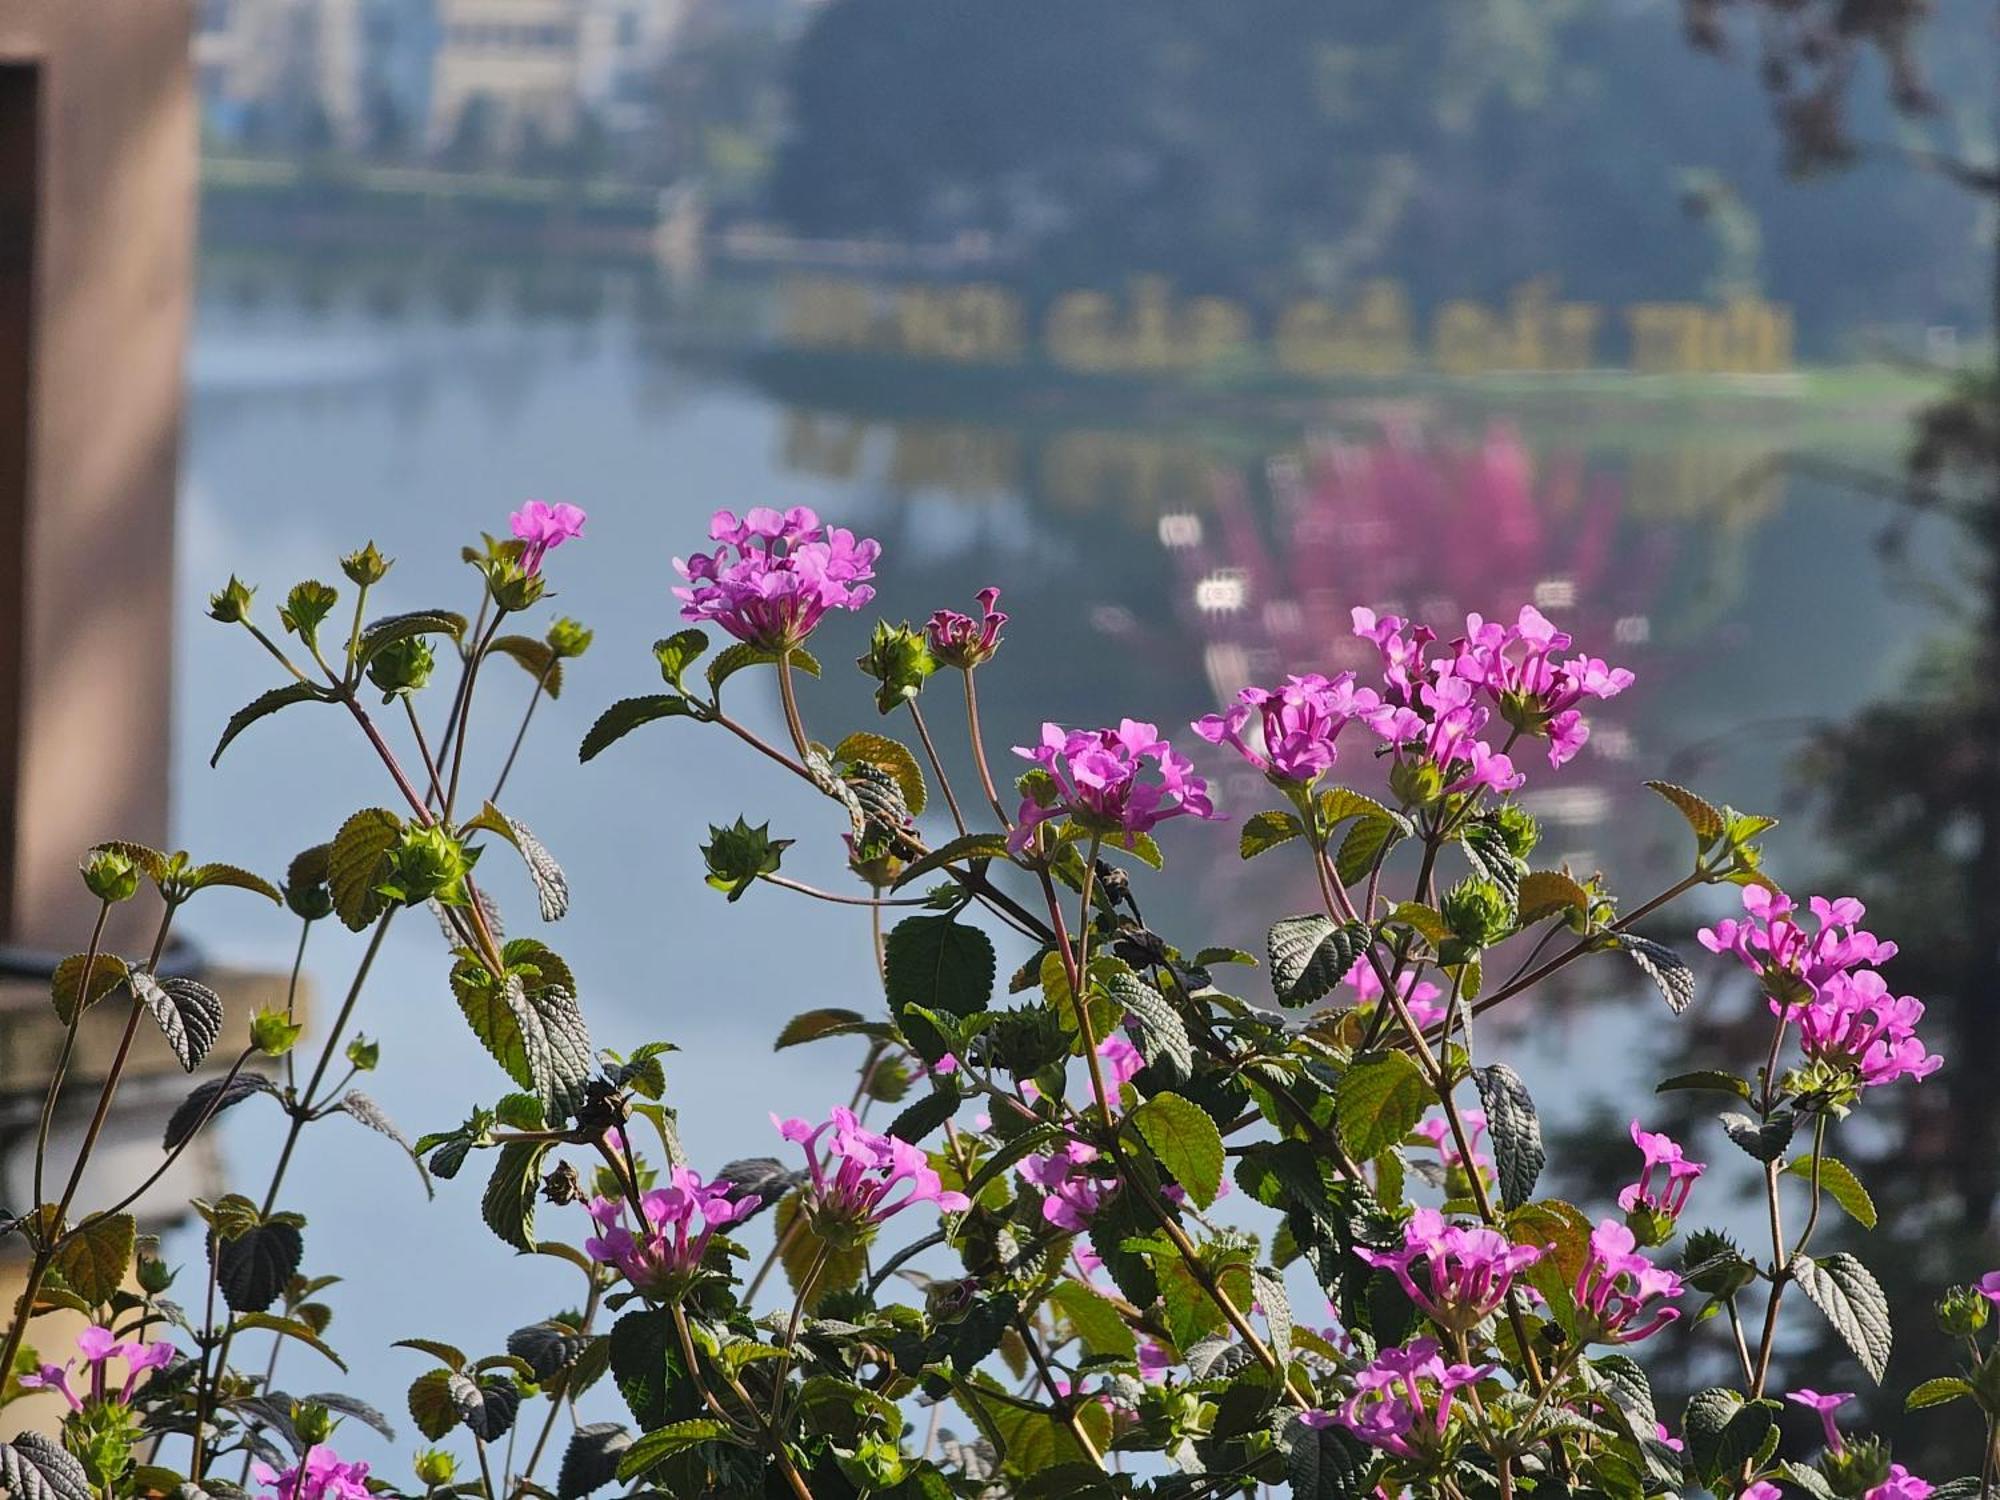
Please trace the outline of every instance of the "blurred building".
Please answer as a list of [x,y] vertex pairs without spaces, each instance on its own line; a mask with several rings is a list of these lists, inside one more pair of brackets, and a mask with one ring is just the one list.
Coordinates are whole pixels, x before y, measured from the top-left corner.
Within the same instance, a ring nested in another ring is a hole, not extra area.
[[412,141],[427,118],[435,35],[434,0],[201,0],[194,54],[205,123],[211,136],[230,146],[355,149],[393,147]]

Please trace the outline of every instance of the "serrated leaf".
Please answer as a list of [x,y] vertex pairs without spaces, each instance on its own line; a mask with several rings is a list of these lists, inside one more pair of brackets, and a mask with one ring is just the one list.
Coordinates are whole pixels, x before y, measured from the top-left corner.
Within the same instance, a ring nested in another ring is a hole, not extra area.
[[226,1077],[208,1079],[197,1085],[175,1109],[165,1128],[162,1149],[170,1153],[213,1116],[259,1093],[278,1094],[270,1079],[259,1074],[243,1072],[232,1078]]
[[632,1442],[619,1459],[615,1476],[621,1480],[630,1480],[641,1476],[666,1459],[689,1448],[728,1437],[729,1430],[720,1421],[710,1418],[690,1418],[647,1433]]
[[406,1348],[429,1355],[453,1371],[462,1370],[469,1362],[468,1356],[458,1347],[442,1341],[418,1337],[412,1337],[394,1341],[391,1347]]
[[1734,1094],[1747,1101],[1752,1097],[1752,1089],[1747,1081],[1735,1075],[1715,1070],[1700,1070],[1673,1076],[1656,1085],[1655,1093],[1683,1090],[1710,1090]]
[[552,1318],[517,1329],[507,1337],[507,1352],[525,1366],[523,1373],[546,1385],[565,1369],[573,1365],[594,1342],[594,1336],[580,1332],[570,1324]]
[[1220,1187],[1226,1156],[1219,1130],[1207,1112],[1187,1098],[1171,1092],[1162,1092],[1145,1101],[1133,1112],[1132,1120],[1162,1166],[1181,1184],[1197,1207],[1205,1209],[1213,1202]]
[[328,860],[328,880],[337,916],[352,931],[362,931],[381,913],[386,901],[377,889],[385,878],[388,855],[401,839],[402,821],[394,812],[379,807],[360,810],[346,820],[332,843]]
[[996,962],[992,941],[980,930],[957,922],[951,915],[908,917],[891,930],[884,944],[887,998],[895,1010],[914,1005],[961,1018],[985,1010],[991,1001]]
[[1487,1116],[1503,1204],[1510,1209],[1521,1207],[1533,1196],[1534,1187],[1547,1160],[1537,1111],[1525,1083],[1513,1069],[1502,1062],[1470,1070]]
[[1109,996],[1135,1024],[1138,1032],[1136,1044],[1147,1063],[1160,1064],[1175,1081],[1185,1081],[1192,1075],[1195,1051],[1184,1022],[1175,1007],[1150,983],[1127,968],[1114,971],[1106,985]]
[[1101,1293],[1081,1282],[1065,1279],[1050,1292],[1050,1301],[1061,1310],[1092,1353],[1123,1358],[1135,1357],[1138,1339],[1113,1302]]
[[387,616],[369,623],[359,639],[358,662],[364,666],[383,649],[394,642],[422,635],[447,635],[455,641],[461,640],[468,623],[463,615],[447,610],[418,610]]
[[558,956],[533,939],[516,939],[506,944],[501,955],[511,968],[531,963],[542,972],[531,986],[520,971],[496,978],[479,961],[467,958],[454,967],[451,978],[454,993],[473,1032],[516,1083],[534,1092],[550,1120],[566,1117],[580,1105],[596,1067],[587,1028],[574,996],[574,978]]
[[0,1487],[14,1500],[93,1500],[96,1492],[90,1478],[77,1459],[51,1439],[38,1432],[22,1432],[9,1442],[0,1443]]
[[213,1246],[216,1282],[227,1306],[236,1313],[262,1313],[278,1300],[300,1265],[303,1255],[303,1239],[298,1226],[279,1217],[268,1222],[258,1223],[231,1238],[216,1240]]
[[[740,670],[756,665],[777,663],[779,653],[764,647],[738,642],[726,648],[712,659],[706,673],[712,694],[719,691],[721,684]],[[814,657],[802,648],[794,648],[790,654],[792,666],[817,679],[821,674],[820,665]]]
[[1285,1435],[1289,1438],[1288,1476],[1293,1500],[1349,1500],[1369,1492],[1362,1481],[1372,1463],[1372,1452],[1337,1425],[1310,1426],[1295,1416],[1288,1424]]
[[678,691],[684,691],[683,678],[687,669],[706,652],[709,642],[707,635],[697,628],[688,627],[654,643],[653,652],[666,682]]
[[902,1141],[917,1143],[951,1119],[963,1099],[954,1086],[947,1084],[918,1100],[903,1110],[887,1127],[886,1134]]
[[1005,859],[1008,852],[1004,835],[989,833],[970,833],[951,840],[906,866],[898,876],[894,888],[899,890],[915,879],[933,872],[949,864],[963,861]]
[[459,1414],[449,1386],[454,1372],[447,1369],[434,1369],[416,1378],[407,1390],[407,1407],[418,1430],[433,1442],[441,1440],[458,1425]]
[[183,877],[186,886],[190,891],[218,887],[239,889],[265,896],[275,904],[283,905],[283,895],[277,886],[255,873],[229,863],[211,862],[195,867]]
[[1521,879],[1517,895],[1517,914],[1519,923],[1525,927],[1559,911],[1574,910],[1588,915],[1591,904],[1589,893],[1569,875],[1556,871],[1531,871]]
[[1327,918],[1316,913],[1280,919],[1268,932],[1268,954],[1274,991],[1281,1005],[1296,1007],[1323,998],[1341,981],[1368,940],[1368,930],[1358,922],[1336,926]]
[[535,1249],[533,1225],[541,1162],[551,1147],[546,1141],[513,1141],[501,1146],[480,1207],[484,1221],[503,1242],[526,1254]]
[[[51,979],[51,998],[57,1016],[67,1025],[73,1018],[84,974],[86,954],[77,954],[64,959],[56,966]],[[90,963],[89,992],[84,1005],[86,1010],[126,981],[129,970],[124,959],[114,954],[100,952]]]
[[513,660],[532,678],[541,684],[542,690],[552,700],[560,698],[563,681],[563,664],[545,640],[521,635],[507,635],[493,640],[488,649],[488,654],[499,653]]
[[1905,1400],[1904,1410],[1911,1411],[1942,1405],[1973,1394],[1973,1387],[1961,1377],[1945,1376],[1926,1380],[1909,1393]]
[[1371,1160],[1401,1142],[1421,1119],[1433,1097],[1424,1076],[1411,1059],[1401,1052],[1391,1052],[1351,1065],[1335,1089],[1335,1113],[1342,1139],[1356,1160]]
[[324,692],[307,682],[295,681],[264,693],[230,717],[210,759],[211,769],[217,764],[223,752],[233,740],[252,724],[294,703],[331,701]]
[[1017,1163],[1043,1146],[1064,1139],[1064,1131],[1053,1124],[1043,1123],[1031,1126],[1001,1146],[979,1166],[964,1189],[967,1196],[977,1200],[983,1189]]
[[401,1148],[418,1171],[428,1197],[435,1196],[428,1171],[409,1140],[376,1101],[362,1091],[349,1089],[340,1102],[339,1109],[364,1126],[388,1138]]
[[1248,860],[1304,834],[1305,829],[1297,817],[1288,812],[1273,810],[1259,812],[1246,819],[1240,831],[1239,852],[1242,860]]
[[582,1424],[575,1429],[563,1456],[557,1483],[557,1500],[578,1500],[617,1478],[619,1461],[632,1442],[631,1434],[622,1424],[611,1422]]
[[[1853,1171],[1844,1162],[1823,1153],[1819,1160],[1819,1185],[1850,1217],[1867,1229],[1873,1230],[1877,1224],[1877,1212],[1872,1198]],[[1796,1158],[1789,1163],[1786,1170],[1810,1183],[1813,1175],[1812,1157],[1808,1155]]]
[[261,1311],[253,1311],[243,1314],[234,1320],[234,1326],[238,1331],[253,1330],[267,1331],[305,1344],[344,1372],[349,1368],[338,1354],[320,1338],[311,1326],[297,1319],[280,1316]]
[[823,1007],[801,1013],[791,1018],[781,1030],[774,1043],[773,1050],[783,1050],[827,1037],[860,1034],[862,1028],[870,1025],[860,1012],[837,1007]]
[[887,736],[867,731],[859,731],[849,735],[834,748],[834,759],[838,762],[867,764],[885,771],[894,779],[909,813],[914,816],[925,811],[927,790],[923,773],[911,751],[899,742]]
[[1726,823],[1722,812],[1697,794],[1683,787],[1663,781],[1647,781],[1645,785],[1669,802],[1679,811],[1694,833],[1700,847],[1705,848],[1725,832]]
[[487,1376],[476,1379],[468,1374],[452,1373],[447,1376],[446,1388],[460,1420],[479,1440],[490,1443],[505,1435],[513,1426],[520,1402],[520,1391],[511,1381],[499,1376]]
[[1693,970],[1675,951],[1661,943],[1629,933],[1619,934],[1618,942],[1653,982],[1672,1011],[1677,1015],[1685,1012],[1696,994]]
[[1878,1386],[1884,1378],[1893,1343],[1893,1330],[1888,1302],[1876,1280],[1860,1261],[1844,1251],[1819,1258],[1801,1255],[1793,1260],[1790,1271],[1810,1300],[1818,1307]]
[[71,1290],[93,1307],[108,1303],[121,1288],[132,1262],[137,1230],[136,1220],[129,1214],[122,1213],[88,1220],[64,1241],[54,1260],[54,1268]]
[[222,1002],[214,991],[194,980],[177,975],[159,979],[145,970],[132,970],[127,977],[128,987],[156,1022],[184,1071],[192,1073],[202,1062],[219,1035],[224,1018]]
[[700,717],[694,705],[686,698],[675,693],[628,698],[615,703],[597,719],[582,741],[579,750],[579,761],[587,762],[636,728],[659,719],[677,716]]
[[566,915],[570,903],[566,877],[558,863],[528,827],[504,813],[489,801],[477,816],[464,824],[466,828],[482,828],[497,834],[514,847],[521,856],[536,891],[541,918],[545,922],[554,922]]
[[1368,814],[1356,821],[1343,839],[1335,859],[1336,874],[1343,886],[1351,886],[1364,879],[1392,845],[1403,837],[1407,825],[1389,814]]
[[1759,1162],[1771,1162],[1781,1155],[1789,1144],[1796,1129],[1796,1116],[1787,1109],[1764,1121],[1759,1121],[1739,1112],[1728,1112],[1719,1116],[1726,1134],[1739,1148]]
[[1718,1387],[1699,1392],[1690,1399],[1684,1415],[1683,1431],[1689,1459],[1697,1476],[1710,1485],[1740,1468],[1757,1454],[1776,1422],[1772,1402],[1745,1402],[1738,1393]]
[[1280,1273],[1272,1269],[1257,1267],[1249,1272],[1255,1304],[1261,1307],[1267,1323],[1271,1350],[1281,1363],[1289,1363],[1292,1351],[1292,1317],[1289,1297]]

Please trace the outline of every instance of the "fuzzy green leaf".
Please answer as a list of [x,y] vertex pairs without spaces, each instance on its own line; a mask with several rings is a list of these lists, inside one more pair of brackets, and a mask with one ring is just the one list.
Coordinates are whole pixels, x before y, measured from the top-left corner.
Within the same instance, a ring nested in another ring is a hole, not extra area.
[[377,888],[385,878],[389,854],[401,839],[402,820],[391,811],[379,807],[360,810],[348,818],[334,838],[328,859],[328,880],[337,916],[351,931],[362,931],[381,913],[386,901]]
[[1302,835],[1305,830],[1297,817],[1288,812],[1273,810],[1259,812],[1246,819],[1240,831],[1239,846],[1240,857],[1246,861]]
[[[1871,1196],[1855,1174],[1843,1161],[1823,1154],[1819,1162],[1819,1187],[1832,1198],[1840,1208],[1866,1229],[1874,1229],[1877,1224],[1877,1212]],[[1785,1170],[1810,1183],[1813,1175],[1812,1157],[1806,1154],[1791,1161]]]
[[533,1223],[541,1162],[551,1147],[546,1141],[513,1141],[500,1147],[494,1171],[482,1198],[482,1217],[502,1241],[524,1253],[534,1252]]
[[1877,1384],[1883,1380],[1892,1348],[1893,1329],[1887,1300],[1878,1283],[1862,1263],[1844,1251],[1821,1257],[1797,1256],[1790,1270],[1809,1299],[1818,1307]]
[[53,1265],[69,1288],[93,1307],[107,1303],[120,1290],[132,1261],[137,1229],[135,1218],[128,1214],[117,1214],[88,1221],[61,1246]]
[[331,702],[326,693],[309,683],[295,681],[264,693],[231,716],[211,756],[210,765],[214,767],[229,744],[250,725],[292,704],[304,702]]
[[1205,1209],[1213,1202],[1220,1187],[1226,1156],[1219,1130],[1208,1113],[1184,1096],[1165,1091],[1143,1102],[1132,1115],[1135,1125],[1158,1159],[1188,1193],[1195,1206]]
[[1433,1097],[1422,1074],[1413,1061],[1402,1052],[1389,1052],[1352,1065],[1336,1087],[1335,1111],[1342,1139],[1355,1159],[1368,1161],[1399,1144],[1420,1120]]
[[992,997],[996,961],[992,942],[981,930],[959,923],[950,915],[908,917],[892,930],[885,941],[886,993],[896,1011],[912,1004],[961,1018],[987,1009]]
[[639,726],[659,719],[676,716],[699,716],[695,706],[686,698],[675,693],[628,698],[615,703],[596,720],[580,745],[579,761],[587,762]]

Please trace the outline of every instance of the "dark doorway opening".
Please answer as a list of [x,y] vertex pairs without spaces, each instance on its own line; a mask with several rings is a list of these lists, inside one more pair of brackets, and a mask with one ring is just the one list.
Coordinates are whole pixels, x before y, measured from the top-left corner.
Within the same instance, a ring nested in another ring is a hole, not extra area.
[[25,561],[32,529],[28,503],[32,401],[32,314],[39,199],[39,68],[31,63],[0,62],[0,535],[14,540],[0,548],[0,941],[13,930],[14,862],[18,851],[17,799],[21,756],[22,703],[27,623]]

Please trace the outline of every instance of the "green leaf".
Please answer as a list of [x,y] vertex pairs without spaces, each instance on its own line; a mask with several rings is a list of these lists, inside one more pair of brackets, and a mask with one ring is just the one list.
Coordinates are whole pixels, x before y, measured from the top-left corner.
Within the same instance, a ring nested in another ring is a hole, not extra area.
[[1892,1347],[1893,1329],[1887,1300],[1875,1279],[1862,1263],[1844,1251],[1823,1257],[1799,1256],[1792,1261],[1791,1272],[1809,1299],[1817,1306],[1877,1384],[1882,1382]]
[[705,632],[691,626],[654,643],[653,651],[665,681],[678,691],[685,691],[683,679],[686,672],[707,650],[709,642]]
[[328,880],[337,916],[352,931],[362,931],[381,913],[386,901],[376,888],[384,881],[390,852],[400,841],[403,820],[389,810],[377,807],[360,810],[348,818],[336,835],[329,853]]
[[1109,996],[1138,1027],[1137,1048],[1148,1063],[1159,1063],[1179,1082],[1192,1076],[1195,1051],[1182,1017],[1158,989],[1122,964],[1106,981],[1105,988]]
[[913,1004],[960,1018],[985,1010],[992,999],[996,960],[991,940],[981,930],[958,923],[951,915],[908,917],[892,930],[884,943],[887,997],[896,1011]]
[[1530,871],[1520,882],[1517,898],[1518,922],[1525,927],[1557,912],[1573,910],[1588,916],[1592,901],[1587,890],[1566,873],[1554,871]]
[[1172,1092],[1162,1092],[1143,1102],[1131,1117],[1154,1155],[1188,1193],[1195,1206],[1205,1209],[1213,1202],[1220,1187],[1225,1161],[1224,1145],[1213,1119],[1193,1101]]
[[632,1442],[630,1432],[621,1424],[613,1422],[578,1424],[569,1440],[560,1465],[556,1489],[556,1500],[579,1500],[616,1479],[617,1464]]
[[228,1238],[217,1238],[213,1248],[217,1286],[230,1310],[239,1313],[262,1313],[282,1295],[303,1259],[303,1238],[296,1222],[279,1215],[267,1221],[256,1223]]
[[1943,1376],[1925,1381],[1909,1393],[1905,1401],[1905,1411],[1912,1411],[1947,1404],[1962,1397],[1974,1394],[1972,1386],[1964,1379],[1952,1376]]
[[837,762],[875,766],[893,778],[909,813],[914,816],[923,813],[927,799],[927,789],[923,774],[912,752],[899,742],[886,736],[868,731],[859,731],[849,735],[835,747],[834,758]]
[[579,749],[579,761],[586,762],[639,726],[659,719],[676,716],[700,717],[696,707],[686,698],[675,693],[628,698],[615,703],[598,718],[584,738]]
[[336,1352],[323,1341],[311,1326],[297,1319],[275,1315],[265,1312],[250,1312],[239,1315],[234,1321],[235,1331],[264,1330],[303,1343],[327,1359],[344,1372],[349,1368]]
[[1752,1097],[1752,1089],[1747,1081],[1735,1075],[1716,1070],[1700,1070],[1673,1076],[1656,1085],[1656,1093],[1684,1090],[1710,1090],[1735,1094],[1746,1101]]
[[482,1198],[482,1217],[503,1242],[526,1254],[534,1251],[533,1225],[541,1162],[552,1146],[546,1141],[512,1141],[500,1147],[495,1167]]
[[963,1100],[954,1084],[938,1088],[904,1109],[887,1128],[886,1135],[915,1144],[950,1120]]
[[214,887],[234,888],[265,896],[276,904],[283,905],[283,893],[275,885],[262,877],[232,864],[213,862],[195,867],[182,878],[186,889],[193,891]]
[[1245,821],[1240,832],[1239,848],[1241,859],[1248,860],[1304,834],[1305,830],[1298,818],[1291,813],[1273,810],[1256,813]]
[[231,716],[211,756],[210,765],[214,767],[229,744],[250,725],[294,703],[332,701],[326,693],[307,682],[295,681],[264,693]]
[[131,1215],[122,1213],[87,1221],[65,1241],[55,1257],[54,1267],[71,1290],[92,1306],[107,1304],[122,1287],[133,1256],[137,1230],[136,1221]]
[[1288,1468],[1291,1493],[1295,1500],[1350,1500],[1369,1491],[1362,1481],[1371,1464],[1372,1452],[1338,1426],[1312,1427],[1295,1417],[1288,1422],[1286,1434],[1290,1441]]
[[900,889],[919,877],[954,863],[1007,858],[1006,836],[992,833],[971,833],[951,840],[906,866],[898,876],[894,888]]
[[[707,670],[707,678],[712,694],[719,692],[722,683],[739,671],[754,665],[774,663],[779,659],[778,652],[739,641],[725,649],[712,660]],[[817,679],[821,674],[820,665],[812,655],[800,648],[794,648],[790,655],[793,666]]]
[[184,1070],[191,1073],[202,1063],[219,1035],[224,1017],[222,1002],[215,992],[197,981],[177,975],[159,979],[145,970],[132,970],[127,977],[128,987],[155,1021]]
[[226,1076],[210,1078],[195,1086],[171,1114],[164,1130],[162,1149],[170,1153],[215,1115],[259,1093],[278,1095],[276,1086],[260,1073],[240,1072],[233,1079]]
[[494,976],[477,958],[463,958],[451,971],[452,990],[470,1027],[515,1082],[537,1094],[547,1119],[560,1119],[576,1111],[597,1068],[587,1028],[575,997],[574,978],[565,962],[545,945],[531,939],[513,939],[504,946],[501,956],[510,968],[504,976]]
[[646,1473],[663,1460],[694,1446],[724,1439],[730,1430],[714,1418],[691,1418],[645,1434],[632,1442],[619,1459],[616,1477],[621,1480],[632,1480]]
[[1064,1131],[1053,1124],[1043,1123],[1031,1126],[1002,1145],[980,1165],[964,1188],[967,1196],[976,1200],[984,1189],[1018,1162],[1043,1146],[1064,1139]]
[[1164,857],[1155,839],[1149,834],[1134,832],[1115,831],[1104,834],[1100,852],[1122,851],[1133,855],[1153,870],[1161,870],[1164,865]]
[[[62,960],[53,972],[51,983],[51,997],[57,1016],[67,1025],[75,1014],[88,955],[76,954]],[[84,998],[84,1009],[93,1005],[127,981],[129,971],[125,960],[114,954],[99,952],[91,962],[88,993]]]
[[1686,1011],[1695,995],[1695,982],[1692,969],[1674,950],[1661,943],[1629,933],[1621,933],[1617,941],[1653,982],[1676,1016]]
[[1351,1065],[1335,1089],[1335,1113],[1342,1139],[1355,1159],[1366,1161],[1401,1143],[1422,1117],[1433,1098],[1423,1075],[1412,1060],[1401,1052],[1389,1052]]
[[1689,1401],[1684,1416],[1683,1431],[1689,1459],[1697,1476],[1712,1486],[1756,1456],[1775,1425],[1775,1403],[1764,1401],[1746,1402],[1739,1393],[1723,1388],[1713,1388],[1696,1393]]
[[413,1337],[395,1341],[391,1347],[406,1348],[432,1356],[453,1371],[462,1371],[469,1363],[468,1356],[459,1348],[446,1342],[424,1338]]
[[[1819,1160],[1819,1186],[1853,1219],[1867,1229],[1873,1230],[1877,1224],[1877,1212],[1871,1196],[1853,1171],[1840,1160],[1823,1154]],[[1785,1170],[1809,1182],[1813,1174],[1812,1157],[1806,1154],[1791,1161]]]
[[1356,922],[1336,927],[1328,918],[1315,914],[1284,918],[1271,926],[1268,936],[1268,953],[1274,990],[1280,1003],[1291,1008],[1323,998],[1339,983],[1369,940],[1368,928]]
[[1741,1149],[1757,1161],[1767,1163],[1775,1160],[1789,1144],[1796,1128],[1796,1116],[1786,1109],[1764,1121],[1759,1121],[1739,1112],[1727,1112],[1719,1116],[1726,1135]]
[[858,1028],[868,1024],[861,1012],[835,1007],[823,1007],[801,1013],[790,1019],[781,1030],[774,1044],[774,1050],[782,1050],[826,1037],[856,1034]]
[[407,1405],[414,1424],[424,1436],[434,1442],[442,1439],[457,1426],[459,1418],[458,1408],[451,1391],[452,1370],[435,1369],[417,1377],[407,1390]]
[[1364,879],[1393,844],[1404,836],[1408,825],[1394,815],[1386,813],[1365,815],[1355,822],[1343,839],[1335,860],[1336,873],[1343,886],[1351,886]]
[[447,635],[455,641],[462,640],[468,622],[463,615],[448,610],[419,610],[388,616],[369,623],[359,641],[358,662],[364,666],[385,647],[398,641],[422,635]]
[[1508,1209],[1520,1208],[1532,1197],[1534,1186],[1547,1160],[1537,1111],[1523,1079],[1507,1064],[1498,1063],[1470,1070],[1487,1117],[1493,1143],[1502,1203]]
[[498,653],[514,661],[533,679],[542,684],[542,689],[551,700],[559,699],[563,683],[563,669],[561,661],[546,641],[523,635],[507,635],[493,640],[488,648],[488,655]]
[[464,829],[481,828],[497,834],[515,848],[522,858],[536,891],[541,918],[545,923],[560,920],[568,911],[569,893],[566,877],[558,863],[527,826],[509,817],[489,801],[484,804],[480,813],[463,825]]
[[59,1444],[39,1432],[21,1432],[9,1442],[0,1443],[0,1487],[14,1500],[94,1500],[97,1490],[80,1462]]
[[1110,1299],[1081,1282],[1067,1280],[1059,1283],[1050,1294],[1050,1300],[1061,1310],[1092,1353],[1130,1359],[1137,1354],[1136,1336]]
[[1726,826],[1723,813],[1696,793],[1672,783],[1657,780],[1645,782],[1646,786],[1665,799],[1679,811],[1695,835],[1699,847],[1704,849],[1722,835]]

